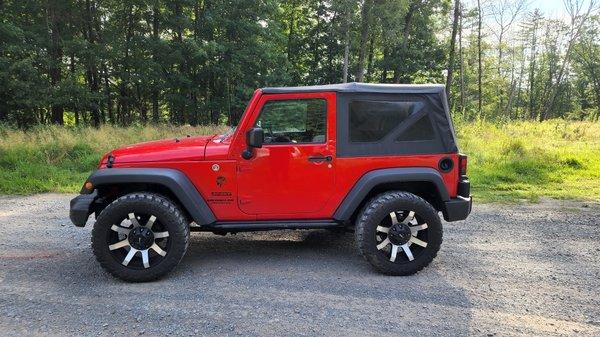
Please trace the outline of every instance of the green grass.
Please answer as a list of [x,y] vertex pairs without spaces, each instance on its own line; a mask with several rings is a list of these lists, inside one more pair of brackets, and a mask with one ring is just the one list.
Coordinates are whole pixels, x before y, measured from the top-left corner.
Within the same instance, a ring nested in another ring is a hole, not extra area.
[[65,192],[70,193],[77,192],[92,170],[96,168],[101,156],[112,149],[127,144],[172,137],[183,137],[188,134],[197,135],[213,134],[223,132],[227,128],[220,126],[188,127],[150,126],[121,128],[109,126],[104,126],[99,129],[87,128],[66,128],[51,126],[42,126],[26,132],[0,128],[0,194],[28,194],[46,192]]
[[[480,122],[456,124],[461,151],[469,155],[469,175],[476,200],[508,202],[524,199],[534,201],[544,197],[600,201],[600,123],[555,121],[540,122],[515,122],[501,125]],[[97,130],[90,128],[71,129],[56,127],[40,127],[25,132],[0,128],[0,194],[28,194],[44,192],[77,192],[88,175],[96,166],[101,155],[116,147],[143,141],[180,136],[220,133],[225,127],[137,127],[121,128],[105,126]]]
[[499,125],[484,123],[456,124],[461,151],[469,155],[469,174],[473,193],[477,199],[484,201],[513,201],[521,199],[536,201],[542,197],[600,201],[600,123],[572,122],[553,120],[541,123],[533,122],[516,122]]

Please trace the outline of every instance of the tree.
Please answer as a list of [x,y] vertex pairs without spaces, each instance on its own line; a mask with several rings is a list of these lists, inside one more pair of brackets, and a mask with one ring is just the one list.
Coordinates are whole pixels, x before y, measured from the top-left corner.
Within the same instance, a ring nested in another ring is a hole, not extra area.
[[[500,0],[492,3],[491,8],[492,16],[498,29],[491,29],[492,33],[497,37],[497,47],[498,51],[497,66],[498,78],[500,79],[504,78],[504,74],[503,70],[504,64],[504,40],[506,34],[514,22],[524,9],[525,7],[525,0]],[[499,108],[503,107],[504,94],[503,90],[503,86],[498,86]]]
[[358,64],[357,68],[356,79],[357,82],[363,82],[364,78],[365,64],[365,60],[367,52],[368,41],[369,37],[369,31],[371,23],[371,13],[373,4],[373,0],[364,0],[361,11],[361,26],[359,48]]
[[450,43],[449,58],[447,70],[447,75],[446,92],[448,97],[450,97],[450,90],[453,78],[453,72],[455,65],[454,66],[455,54],[455,50],[456,38],[459,26],[460,16],[460,0],[455,0],[454,7],[454,11],[452,29]]
[[584,0],[565,0],[565,5],[566,9],[569,14],[571,19],[567,45],[564,58],[562,63],[554,86],[549,99],[539,119],[543,121],[548,115],[555,103],[556,99],[566,68],[569,63],[573,46],[575,42],[579,37],[584,26],[591,14],[593,10],[596,10],[597,3],[596,0],[590,0],[587,10],[583,12]]
[[478,36],[477,40],[478,62],[478,117],[481,117],[482,113],[483,92],[482,85],[483,68],[482,63],[482,46],[481,48],[482,40],[482,13],[481,0],[477,0],[478,25],[477,31]]
[[[526,11],[526,2],[515,0],[465,2],[445,0],[232,0],[55,0],[33,1],[2,0],[0,8],[0,123],[25,128],[38,124],[99,125],[106,123],[121,125],[170,122],[176,124],[236,124],[254,89],[265,86],[322,84],[355,81],[391,83],[446,83],[452,110],[467,119],[484,118],[500,120],[508,118],[598,118],[599,93],[597,0],[588,8],[589,0],[567,1],[572,23],[543,17],[538,10],[523,17],[517,14]],[[489,35],[482,27],[491,23],[493,29]]]

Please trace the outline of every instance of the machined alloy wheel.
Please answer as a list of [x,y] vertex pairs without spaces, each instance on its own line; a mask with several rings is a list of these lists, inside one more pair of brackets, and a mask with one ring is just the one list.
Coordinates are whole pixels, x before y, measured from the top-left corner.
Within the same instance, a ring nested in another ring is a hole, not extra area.
[[152,215],[129,213],[127,218],[122,221],[119,225],[113,224],[110,229],[114,232],[107,236],[108,240],[107,244],[112,256],[124,266],[128,266],[132,268],[148,268],[159,263],[167,255],[169,248],[169,233],[160,222],[157,222],[157,217]]
[[392,211],[376,228],[377,249],[388,258],[392,262],[409,262],[415,260],[415,255],[418,256],[427,246],[427,231],[428,225],[423,220],[419,221],[419,217],[417,217],[414,211],[409,211],[403,210],[401,211]]
[[124,280],[137,282],[154,280],[163,276],[173,269],[180,261],[186,252],[189,242],[189,224],[184,214],[175,203],[161,195],[150,193],[132,193],[120,197],[107,206],[100,214],[97,219],[92,232],[92,247],[95,255],[102,267],[113,275]]
[[442,240],[442,225],[436,210],[425,200],[411,193],[400,191],[391,191],[379,195],[370,200],[363,208],[357,217],[355,232],[357,245],[362,254],[374,268],[383,273],[393,275],[409,275],[418,272],[431,262],[439,250]]

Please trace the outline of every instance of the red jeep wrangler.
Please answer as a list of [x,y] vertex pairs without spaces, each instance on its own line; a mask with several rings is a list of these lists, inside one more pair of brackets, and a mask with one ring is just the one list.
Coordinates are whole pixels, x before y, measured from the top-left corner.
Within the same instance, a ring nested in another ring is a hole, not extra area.
[[70,217],[75,226],[84,226],[90,214],[95,213],[96,219],[92,233],[92,250],[103,268],[115,276],[128,281],[149,281],[165,275],[179,263],[188,248],[190,231],[208,231],[218,234],[279,229],[340,229],[353,227],[358,247],[362,254],[378,271],[392,275],[406,275],[416,273],[430,263],[439,250],[442,240],[442,226],[438,212],[448,221],[464,220],[471,211],[470,185],[466,175],[467,157],[458,153],[453,127],[449,115],[444,85],[388,85],[351,83],[333,85],[283,88],[267,88],[256,90],[237,128],[225,134],[149,142],[113,150],[102,158],[98,169],[86,181],[79,196],[71,201]]

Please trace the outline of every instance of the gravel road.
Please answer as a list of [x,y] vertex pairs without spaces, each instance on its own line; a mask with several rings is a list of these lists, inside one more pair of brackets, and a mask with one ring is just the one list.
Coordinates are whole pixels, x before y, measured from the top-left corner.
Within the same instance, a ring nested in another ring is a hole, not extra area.
[[508,336],[519,335],[542,336],[600,336],[600,205],[571,202],[545,201],[539,204],[515,206],[497,205],[477,205],[467,222],[445,223],[444,244],[434,263],[417,275],[409,277],[389,277],[376,274],[356,252],[352,234],[338,235],[324,231],[293,231],[245,234],[225,237],[195,233],[186,257],[175,271],[163,280],[144,284],[128,284],[108,276],[95,261],[90,248],[91,225],[77,229],[67,220],[69,195],[46,194],[26,197],[0,197],[0,336],[102,335],[175,335],[310,336],[317,335],[350,336],[424,335],[431,336]]

